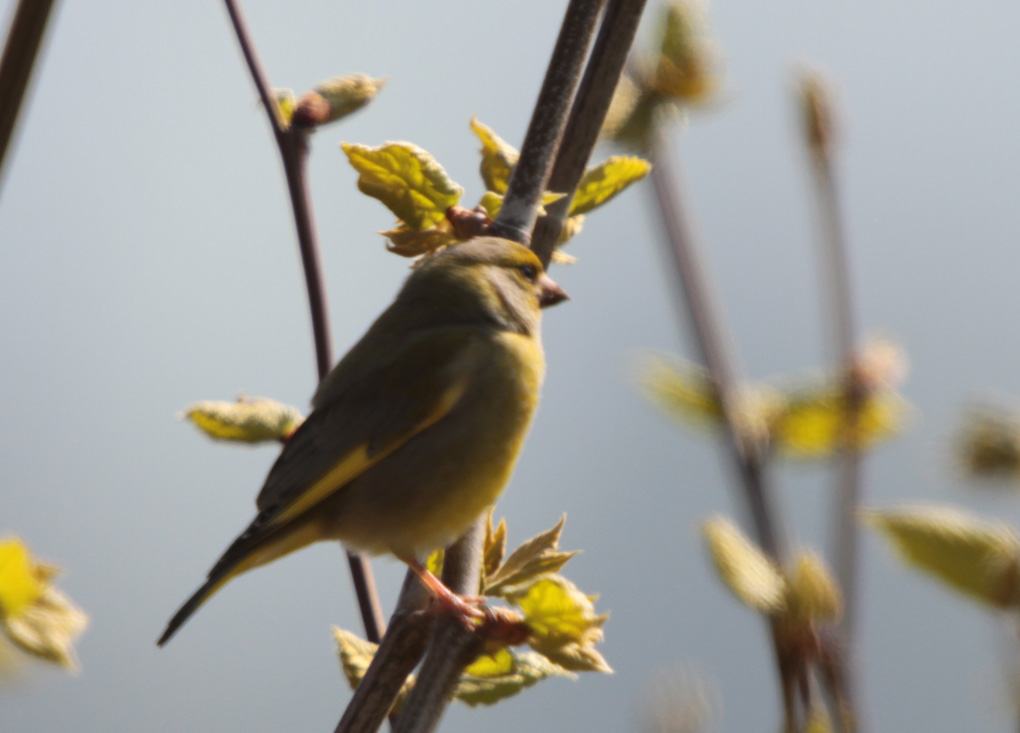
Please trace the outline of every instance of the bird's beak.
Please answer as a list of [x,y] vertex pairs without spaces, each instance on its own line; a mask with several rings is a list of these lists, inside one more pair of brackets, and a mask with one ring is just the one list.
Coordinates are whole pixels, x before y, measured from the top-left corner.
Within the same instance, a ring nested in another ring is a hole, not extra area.
[[538,300],[540,308],[544,308],[555,305],[565,300],[569,300],[569,297],[561,287],[546,274],[543,273],[538,280]]

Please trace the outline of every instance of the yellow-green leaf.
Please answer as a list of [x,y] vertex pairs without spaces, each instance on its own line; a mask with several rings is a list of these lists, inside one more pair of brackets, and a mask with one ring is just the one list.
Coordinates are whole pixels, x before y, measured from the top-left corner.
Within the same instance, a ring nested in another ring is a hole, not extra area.
[[404,257],[415,257],[434,254],[449,246],[455,244],[459,241],[453,231],[449,221],[445,218],[436,225],[421,231],[402,226],[392,230],[379,232],[388,239],[386,246],[389,251]]
[[843,605],[842,594],[836,581],[820,556],[812,552],[801,552],[795,559],[793,572],[788,575],[786,599],[787,611],[793,621],[811,623],[837,620],[842,615]]
[[[714,386],[705,368],[677,359],[666,359],[659,357],[649,357],[641,367],[639,375],[640,383],[648,399],[684,423],[700,427],[716,427],[721,424],[722,414]],[[767,427],[764,416],[775,410],[773,406],[777,398],[773,391],[764,387],[740,387],[735,396],[735,418],[741,431],[758,439],[767,438]]]
[[657,93],[691,103],[702,103],[718,86],[718,77],[715,70],[718,64],[713,45],[707,36],[702,3],[695,0],[680,0],[668,6],[663,28],[663,36],[654,76],[650,84]]
[[473,117],[470,123],[471,128],[482,142],[482,160],[480,169],[483,180],[488,190],[500,194],[505,193],[513,168],[516,164],[519,157],[518,151],[497,135],[492,129],[480,122],[477,118]]
[[296,98],[293,90],[285,88],[274,88],[272,92],[276,107],[276,113],[282,127],[287,128],[290,124],[296,105]]
[[445,557],[445,548],[439,548],[430,554],[426,561],[425,566],[427,571],[437,578],[441,576]]
[[[336,643],[341,664],[342,670],[352,690],[358,687],[378,649],[378,645],[363,639],[348,631],[334,627],[334,639]],[[402,686],[394,702],[394,709],[399,710],[415,683],[414,675],[409,675]]]
[[[490,219],[495,219],[501,209],[503,198],[502,194],[498,194],[488,190],[483,196],[479,205],[483,208]],[[537,211],[538,216],[544,216],[546,213],[545,205],[552,203],[564,197],[564,194],[551,192],[544,193]]]
[[324,124],[335,121],[361,108],[372,101],[385,84],[385,79],[375,79],[359,72],[332,78],[319,84],[307,94],[320,96],[326,103],[328,112],[322,120],[315,120],[315,124]]
[[804,731],[807,733],[831,733],[832,729],[831,721],[827,711],[823,705],[815,703],[809,711],[808,717]]
[[88,625],[88,617],[65,596],[53,586],[47,586],[33,602],[15,614],[6,615],[2,620],[3,627],[12,641],[25,651],[41,659],[55,663],[67,669],[75,670],[77,666],[73,643]]
[[[558,248],[563,246],[582,231],[585,219],[584,215],[574,215],[565,219],[556,243],[556,247]],[[561,264],[567,264],[572,263],[577,259],[563,253],[558,249],[553,252],[555,262],[557,256],[568,258],[568,262],[561,262]]]
[[523,652],[513,651],[503,648],[491,656],[485,654],[467,667],[460,680],[456,689],[455,696],[468,705],[491,704],[516,694],[522,690],[546,678],[558,676],[574,677],[570,672],[550,662],[544,657],[533,652]]
[[493,574],[486,577],[484,591],[485,595],[503,595],[513,588],[536,578],[541,575],[558,571],[576,552],[558,552],[559,538],[566,519],[565,514],[556,526],[522,543]]
[[35,573],[31,556],[26,546],[18,538],[0,539],[0,618],[18,614],[38,599],[44,591],[44,585]]
[[718,575],[739,600],[750,607],[767,614],[775,613],[784,607],[785,582],[783,577],[768,558],[758,548],[753,545],[735,525],[723,517],[716,517],[703,522],[703,532]]
[[501,518],[497,526],[493,528],[493,520],[494,506],[487,513],[486,530],[483,548],[483,564],[482,568],[483,578],[488,578],[496,572],[501,564],[505,555],[507,544],[507,529],[505,519]]
[[970,475],[979,478],[1020,478],[1020,417],[1005,408],[989,405],[979,405],[969,409],[957,441],[957,451],[964,467]]
[[527,642],[531,647],[557,664],[571,671],[612,671],[602,656],[593,646],[603,639],[602,627],[609,614],[595,614],[594,603],[596,596],[585,595],[573,583],[559,575],[549,575],[507,596],[509,600],[520,608],[532,633]]
[[267,398],[241,396],[235,402],[219,401],[203,401],[192,404],[182,412],[181,417],[190,420],[205,433],[215,439],[253,443],[267,441],[276,441],[288,438],[305,419],[296,408]]
[[394,141],[375,148],[343,142],[342,148],[354,168],[359,172],[358,187],[364,193],[381,201],[409,228],[419,230],[428,229],[444,219],[446,209],[459,202],[463,189],[453,181],[439,163],[426,151],[410,143]]
[[1020,603],[1020,541],[1009,527],[1001,523],[983,522],[954,508],[944,507],[915,507],[892,511],[875,511],[867,513],[866,520],[892,542],[905,560],[964,594],[997,608],[1013,607]]
[[649,162],[637,157],[614,156],[600,164],[586,170],[577,188],[569,212],[572,216],[586,213],[605,203],[632,184],[646,176],[652,167]]
[[855,429],[847,434],[846,422],[848,418],[845,396],[842,386],[824,384],[793,390],[773,403],[773,412],[767,419],[772,440],[776,447],[789,457],[806,458],[825,458],[835,454],[840,450],[846,435],[849,443],[859,450],[864,450],[893,437],[903,430],[910,407],[899,394],[890,389],[882,389],[869,393],[855,416]]

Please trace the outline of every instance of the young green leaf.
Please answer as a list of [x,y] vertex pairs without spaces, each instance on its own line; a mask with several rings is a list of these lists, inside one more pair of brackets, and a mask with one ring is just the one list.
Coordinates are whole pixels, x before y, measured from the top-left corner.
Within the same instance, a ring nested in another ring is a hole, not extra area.
[[[716,427],[721,424],[722,414],[712,381],[704,368],[682,360],[651,357],[640,367],[639,377],[640,383],[648,399],[681,421],[699,427]],[[763,386],[743,386],[737,391],[734,417],[740,430],[761,440],[768,439],[767,426],[764,416],[775,410],[776,394],[770,389]]]
[[385,79],[374,79],[364,74],[356,73],[332,78],[321,83],[312,90],[303,94],[297,102],[294,114],[294,124],[306,127],[314,127],[339,120],[366,105],[375,97],[385,84]]
[[32,655],[73,671],[78,668],[73,643],[88,625],[88,617],[63,594],[53,586],[46,586],[42,593],[29,605],[21,609],[18,613],[5,616],[1,621],[9,638],[18,646]]
[[535,650],[557,664],[571,671],[590,671],[611,672],[609,665],[593,646],[603,638],[602,627],[609,614],[596,615],[593,603],[596,597],[583,594],[573,583],[559,575],[548,575],[508,596],[508,600],[519,607],[525,616],[525,621],[532,631],[527,643]]
[[44,584],[37,576],[30,553],[22,541],[16,538],[11,538],[0,541],[0,618],[18,614],[38,599],[44,591]]
[[472,117],[470,124],[471,130],[478,136],[482,143],[482,160],[480,169],[483,180],[489,191],[501,194],[506,192],[510,177],[519,157],[518,151],[501,138],[490,128],[479,121],[476,117]]
[[578,186],[569,211],[570,216],[584,214],[602,205],[621,192],[633,183],[645,177],[651,169],[651,163],[637,157],[614,156],[598,165],[586,170]]
[[745,537],[735,525],[723,517],[715,517],[704,522],[702,530],[719,577],[740,601],[752,608],[768,615],[783,609],[786,587],[784,578],[767,557]]
[[359,172],[358,187],[362,192],[381,201],[409,228],[421,231],[430,228],[444,219],[447,208],[458,203],[464,190],[453,181],[439,163],[426,151],[410,143],[394,142],[375,148],[342,142],[342,148],[354,168]]
[[305,419],[296,408],[265,398],[240,396],[235,402],[217,401],[196,402],[185,408],[181,415],[181,419],[189,419],[200,429],[213,439],[252,443],[283,440],[289,437]]
[[289,127],[296,105],[296,98],[293,90],[286,88],[273,88],[272,93],[276,106],[277,117],[280,123],[281,127],[285,128]]
[[493,529],[493,515],[495,507],[491,507],[487,515],[486,530],[483,548],[483,578],[487,578],[495,574],[503,560],[506,552],[507,540],[507,529],[505,519],[501,518],[497,526]]
[[389,251],[404,257],[417,257],[428,254],[434,254],[449,246],[456,244],[459,240],[455,235],[449,222],[445,218],[436,225],[421,231],[402,226],[396,228],[392,230],[379,232],[389,240],[386,245]]
[[573,677],[573,674],[536,653],[527,651],[519,652],[504,648],[491,655],[484,655],[467,667],[458,684],[455,695],[458,699],[472,706],[482,704],[489,705],[516,694],[542,680],[551,677]]
[[[334,636],[343,672],[352,690],[358,687],[378,649],[378,645],[363,639],[348,631],[334,627]],[[415,677],[411,674],[402,686],[394,704],[394,709],[399,710],[415,683]]]
[[1020,605],[1020,541],[1007,525],[983,522],[956,509],[945,507],[915,507],[894,511],[873,511],[865,514],[865,520],[891,541],[907,562],[934,576],[956,590],[995,608],[1008,608]]
[[[847,411],[844,391],[841,385],[830,383],[802,387],[789,392],[773,403],[773,412],[766,417],[773,442],[785,455],[801,458],[824,458],[834,455],[841,449],[846,431]],[[901,432],[909,412],[909,404],[893,390],[885,389],[868,394],[856,413],[855,430],[849,437],[849,443],[861,451],[888,440]]]
[[788,576],[786,596],[787,613],[793,622],[813,624],[817,622],[838,620],[842,614],[843,606],[842,594],[835,579],[820,556],[812,552],[801,552],[795,559],[793,572]]
[[957,450],[965,470],[975,478],[993,478],[1014,479],[1020,477],[1020,417],[1006,408],[990,405],[975,405],[970,408],[957,438]]
[[558,552],[559,538],[566,519],[565,514],[556,526],[522,543],[493,574],[485,576],[484,595],[503,595],[513,588],[544,574],[557,572],[576,552]]
[[718,88],[718,76],[715,70],[718,62],[714,48],[707,35],[702,2],[695,0],[680,0],[668,6],[662,30],[662,40],[655,70],[651,85],[655,92],[688,103],[702,103]]

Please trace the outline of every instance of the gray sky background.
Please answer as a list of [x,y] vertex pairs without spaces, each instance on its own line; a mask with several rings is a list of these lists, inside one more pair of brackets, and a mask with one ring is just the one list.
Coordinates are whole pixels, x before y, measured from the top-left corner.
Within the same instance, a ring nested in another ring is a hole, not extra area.
[[[191,401],[261,394],[305,407],[316,378],[304,287],[280,165],[222,6],[215,2],[66,1],[61,3],[0,199],[0,532],[20,535],[38,555],[68,568],[60,585],[93,617],[79,645],[82,671],[76,678],[33,664],[0,687],[0,729],[12,731],[331,731],[349,696],[334,655],[330,627],[360,628],[342,554],[323,544],[236,580],[208,604],[164,651],[153,644],[165,622],[253,513],[252,501],[276,451],[211,444],[174,415]],[[899,339],[914,365],[904,391],[916,409],[908,436],[871,456],[865,468],[871,505],[948,501],[1020,525],[1016,497],[970,493],[954,466],[949,441],[970,395],[1020,395],[1016,232],[1020,229],[1019,4],[1003,2],[778,2],[715,4],[711,15],[727,70],[724,100],[675,136],[706,247],[747,374],[756,379],[818,367],[827,359],[808,184],[792,100],[793,71],[803,62],[818,65],[836,81],[845,118],[841,172],[861,324]],[[729,470],[713,442],[676,427],[645,403],[631,382],[634,365],[646,348],[691,354],[656,234],[649,190],[643,184],[589,218],[584,234],[569,247],[580,262],[553,272],[574,300],[547,313],[544,332],[549,368],[542,408],[515,477],[499,506],[514,544],[569,515],[562,546],[583,549],[566,573],[611,613],[603,650],[617,674],[547,682],[493,709],[450,708],[444,730],[632,730],[653,682],[677,670],[696,670],[719,698],[715,731],[769,731],[778,724],[777,694],[762,623],[730,597],[707,568],[698,522],[716,512],[742,516],[731,496]],[[273,84],[302,90],[329,76],[361,70],[390,80],[372,107],[316,135],[311,173],[336,345],[341,354],[389,301],[408,269],[375,232],[392,224],[388,210],[358,193],[339,142],[413,141],[433,153],[474,202],[482,193],[472,113],[516,145],[523,135],[565,3],[249,2],[245,8]],[[864,700],[875,731],[1015,730],[1002,682],[1002,649],[1013,643],[989,614],[901,566],[876,537],[864,541]],[[775,473],[794,542],[824,546],[832,476],[828,469],[783,466]],[[391,606],[404,569],[386,558],[374,563],[386,607]]]

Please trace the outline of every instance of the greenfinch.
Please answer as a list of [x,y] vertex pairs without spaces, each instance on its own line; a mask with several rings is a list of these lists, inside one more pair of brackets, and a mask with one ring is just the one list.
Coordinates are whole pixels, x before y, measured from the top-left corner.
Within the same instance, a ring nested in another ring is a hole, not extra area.
[[411,273],[396,298],[321,383],[312,400],[313,411],[288,440],[256,499],[258,514],[210,570],[206,581],[172,618],[158,643],[161,647],[204,602],[235,576],[320,540],[339,540],[351,549],[370,554],[391,553],[415,570],[434,594],[446,601],[457,598],[422,567],[427,554],[454,541],[496,500],[509,479],[536,408],[545,368],[540,338],[541,309],[567,299],[562,289],[547,275],[535,253],[517,242],[480,236],[425,260]]

